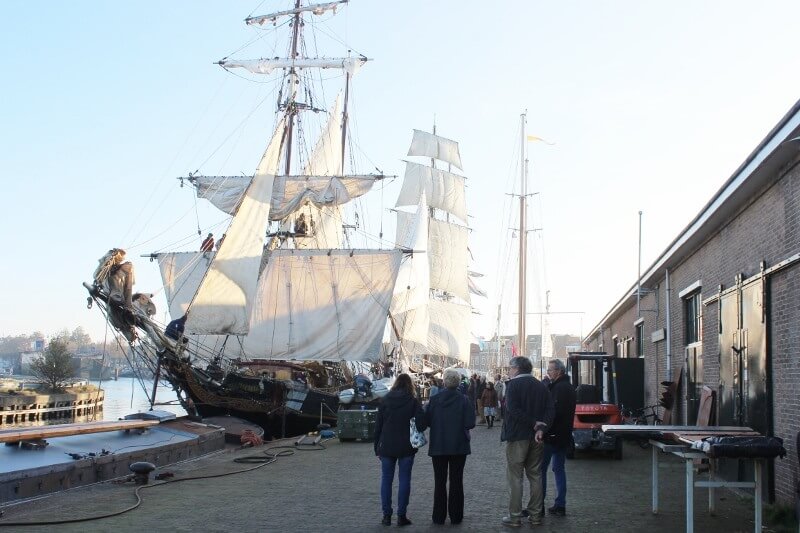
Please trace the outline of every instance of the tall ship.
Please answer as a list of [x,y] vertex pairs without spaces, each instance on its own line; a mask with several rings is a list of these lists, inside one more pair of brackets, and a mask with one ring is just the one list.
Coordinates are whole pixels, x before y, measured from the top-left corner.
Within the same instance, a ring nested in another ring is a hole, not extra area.
[[[369,200],[371,188],[388,177],[380,173],[360,173],[352,168],[349,107],[355,75],[369,60],[364,55],[335,58],[307,55],[313,47],[304,37],[316,18],[334,15],[348,0],[316,4],[296,0],[290,9],[246,18],[247,25],[270,25],[288,32],[284,58],[224,59],[217,63],[224,69],[278,78],[277,107],[271,136],[254,173],[250,176],[189,174],[180,180],[191,185],[196,195],[231,217],[217,249],[186,252],[157,252],[148,256],[159,265],[171,321],[159,324],[151,295],[133,291],[134,269],[122,249],[112,249],[101,258],[91,283],[86,283],[90,303],[98,306],[128,345],[130,357],[138,358],[155,377],[170,382],[187,412],[202,417],[228,414],[260,424],[274,436],[301,434],[324,422],[335,423],[340,398],[353,401],[345,392],[356,388],[355,402],[375,402],[395,374],[409,370],[422,386],[442,366],[468,361],[470,343],[466,213],[463,177],[435,166],[436,161],[461,167],[456,142],[416,130],[409,155],[430,159],[431,166],[409,162],[398,204],[398,235],[395,243],[373,239],[381,248],[357,248],[350,245],[354,232],[364,231],[352,206]],[[359,378],[374,386],[359,389]]]

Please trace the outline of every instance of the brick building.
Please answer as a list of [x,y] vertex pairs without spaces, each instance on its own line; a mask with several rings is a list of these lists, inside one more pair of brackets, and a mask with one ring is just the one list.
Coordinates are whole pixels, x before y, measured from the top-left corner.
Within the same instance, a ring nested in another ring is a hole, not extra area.
[[[644,357],[646,405],[657,403],[661,381],[682,379],[677,408],[677,423],[691,424],[695,422],[700,389],[706,385],[716,392],[715,413],[718,425],[744,425],[783,439],[789,455],[767,468],[767,496],[784,504],[793,504],[800,475],[795,441],[800,425],[800,232],[800,105],[799,101],[747,158],[704,207],[649,268],[642,273],[639,291],[635,283],[583,340],[585,348],[615,353],[621,357]],[[742,477],[747,475],[729,464],[725,477]]]

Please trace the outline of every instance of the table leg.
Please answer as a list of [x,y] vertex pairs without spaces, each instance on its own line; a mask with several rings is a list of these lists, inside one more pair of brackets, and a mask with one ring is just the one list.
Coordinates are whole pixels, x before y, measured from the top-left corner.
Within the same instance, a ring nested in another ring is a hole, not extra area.
[[755,507],[755,533],[761,533],[762,527],[762,484],[763,480],[762,461],[758,459],[754,459],[755,479],[754,497]]
[[[710,486],[708,496],[708,510],[710,515],[713,516],[715,515],[716,506],[715,495],[715,487]],[[709,459],[709,481],[713,483],[715,479],[716,459]]]
[[693,533],[693,503],[694,481],[694,468],[693,459],[685,459],[686,469],[686,533]]
[[652,464],[652,514],[658,514],[658,488],[659,476],[658,469],[659,471],[658,458],[658,451],[657,447],[651,444]]

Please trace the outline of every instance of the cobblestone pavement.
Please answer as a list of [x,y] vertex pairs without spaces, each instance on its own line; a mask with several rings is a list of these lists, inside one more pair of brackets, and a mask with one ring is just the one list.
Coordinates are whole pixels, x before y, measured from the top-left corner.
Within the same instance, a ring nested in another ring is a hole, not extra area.
[[[251,472],[215,478],[174,483],[141,491],[142,503],[138,509],[107,519],[57,526],[59,532],[98,531],[392,531],[395,527],[380,526],[379,465],[370,443],[342,443],[332,439],[324,451],[301,451]],[[684,530],[684,490],[683,463],[670,456],[662,456],[660,515],[650,513],[650,452],[627,444],[623,461],[596,456],[567,461],[568,492],[566,517],[547,517],[537,531],[581,532],[675,532]],[[499,441],[500,427],[478,426],[472,433],[473,452],[465,467],[465,518],[461,525],[434,526],[430,519],[433,492],[432,467],[425,448],[417,455],[412,477],[412,491],[408,514],[414,524],[404,531],[510,531],[499,523],[507,504],[503,445]],[[2,508],[5,513],[0,523],[19,520],[53,520],[80,517],[121,510],[136,502],[131,484],[104,483]],[[706,513],[707,491],[695,490],[695,531],[753,531],[753,501],[724,490],[717,490],[717,516],[711,517]],[[250,466],[231,462],[232,458],[260,454],[260,450],[228,450],[185,464],[160,469],[174,473],[176,478],[229,472]],[[27,527],[22,531],[53,531],[53,526]],[[552,493],[545,504],[552,505]],[[531,529],[526,523],[521,530]]]

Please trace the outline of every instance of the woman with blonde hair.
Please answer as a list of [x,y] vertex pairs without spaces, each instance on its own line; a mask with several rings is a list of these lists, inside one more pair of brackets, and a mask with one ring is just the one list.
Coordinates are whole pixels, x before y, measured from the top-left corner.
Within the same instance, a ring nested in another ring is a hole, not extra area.
[[463,489],[463,472],[467,455],[471,454],[469,430],[475,427],[475,412],[472,402],[458,390],[462,376],[454,368],[449,368],[444,371],[443,378],[444,389],[430,399],[426,412],[426,422],[430,430],[429,456],[431,456],[434,470],[434,497],[432,519],[435,524],[443,524],[448,514],[451,524],[460,524],[463,519],[464,496]]
[[410,480],[416,449],[410,445],[410,421],[414,419],[418,431],[424,431],[427,427],[423,410],[416,396],[414,386],[409,374],[401,374],[397,378],[390,391],[381,401],[376,422],[374,442],[375,455],[379,457],[381,464],[381,500],[383,516],[382,525],[391,525],[392,510],[392,487],[396,465],[399,472],[399,477],[397,509],[397,526],[411,525],[411,521],[407,518],[407,508],[410,496]]

